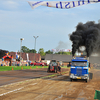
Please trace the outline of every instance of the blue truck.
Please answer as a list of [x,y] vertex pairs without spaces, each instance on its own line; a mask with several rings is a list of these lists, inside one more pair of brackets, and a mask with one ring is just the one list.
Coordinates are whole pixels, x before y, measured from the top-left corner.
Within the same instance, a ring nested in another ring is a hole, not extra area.
[[82,79],[86,81],[87,82],[91,79],[92,79],[93,74],[88,72],[90,72],[90,65],[89,60],[85,57],[76,57],[74,58],[73,58],[71,62],[70,75],[70,80],[73,81],[75,79]]

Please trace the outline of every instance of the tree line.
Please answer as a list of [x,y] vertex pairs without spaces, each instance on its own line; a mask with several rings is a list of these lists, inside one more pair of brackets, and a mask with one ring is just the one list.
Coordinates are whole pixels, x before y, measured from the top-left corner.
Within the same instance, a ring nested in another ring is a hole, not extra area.
[[21,51],[25,53],[40,53],[41,56],[45,56],[47,54],[57,54],[70,55],[73,53],[71,52],[62,52],[54,53],[50,50],[49,50],[45,52],[44,53],[44,49],[42,48],[40,48],[38,52],[34,49],[30,49],[25,46],[22,46]]

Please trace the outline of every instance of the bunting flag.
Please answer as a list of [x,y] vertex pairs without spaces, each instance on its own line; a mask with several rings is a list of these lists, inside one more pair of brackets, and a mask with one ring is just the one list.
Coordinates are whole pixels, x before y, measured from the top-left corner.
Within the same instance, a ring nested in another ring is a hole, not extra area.
[[32,9],[33,9],[37,7],[42,5],[43,6],[52,7],[56,8],[67,9],[80,6],[88,4],[96,3],[100,2],[100,0],[83,0],[79,1],[28,1],[28,2]]
[[56,52],[54,53],[61,52],[71,52],[73,50],[69,49],[51,49],[51,52]]

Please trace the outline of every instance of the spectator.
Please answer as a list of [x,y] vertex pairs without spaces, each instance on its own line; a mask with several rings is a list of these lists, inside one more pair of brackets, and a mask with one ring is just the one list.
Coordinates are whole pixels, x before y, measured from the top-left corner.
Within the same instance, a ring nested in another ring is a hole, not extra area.
[[61,68],[59,63],[57,63],[57,65],[60,75],[61,73]]

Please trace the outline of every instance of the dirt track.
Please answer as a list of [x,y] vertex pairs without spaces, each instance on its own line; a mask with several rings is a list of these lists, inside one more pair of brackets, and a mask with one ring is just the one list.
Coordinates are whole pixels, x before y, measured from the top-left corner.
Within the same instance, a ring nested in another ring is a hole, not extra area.
[[[36,68],[38,69],[32,69],[22,70],[18,70],[14,71],[16,70],[10,71],[6,71],[0,72],[0,86],[13,83],[26,80],[30,79],[34,79],[46,76],[54,74],[57,74],[55,73],[47,73],[47,68],[38,68],[40,69]],[[64,69],[63,67],[62,72],[69,70],[68,69]]]
[[5,85],[7,86],[0,87],[0,100],[94,100],[94,96],[95,90],[100,90],[100,70],[96,70],[92,69],[91,72],[93,72],[94,76],[92,80],[91,79],[89,83],[87,83],[83,81],[78,81],[70,82],[68,75],[69,74],[62,75],[60,76],[47,79],[31,79],[31,80],[18,83],[10,85]]

